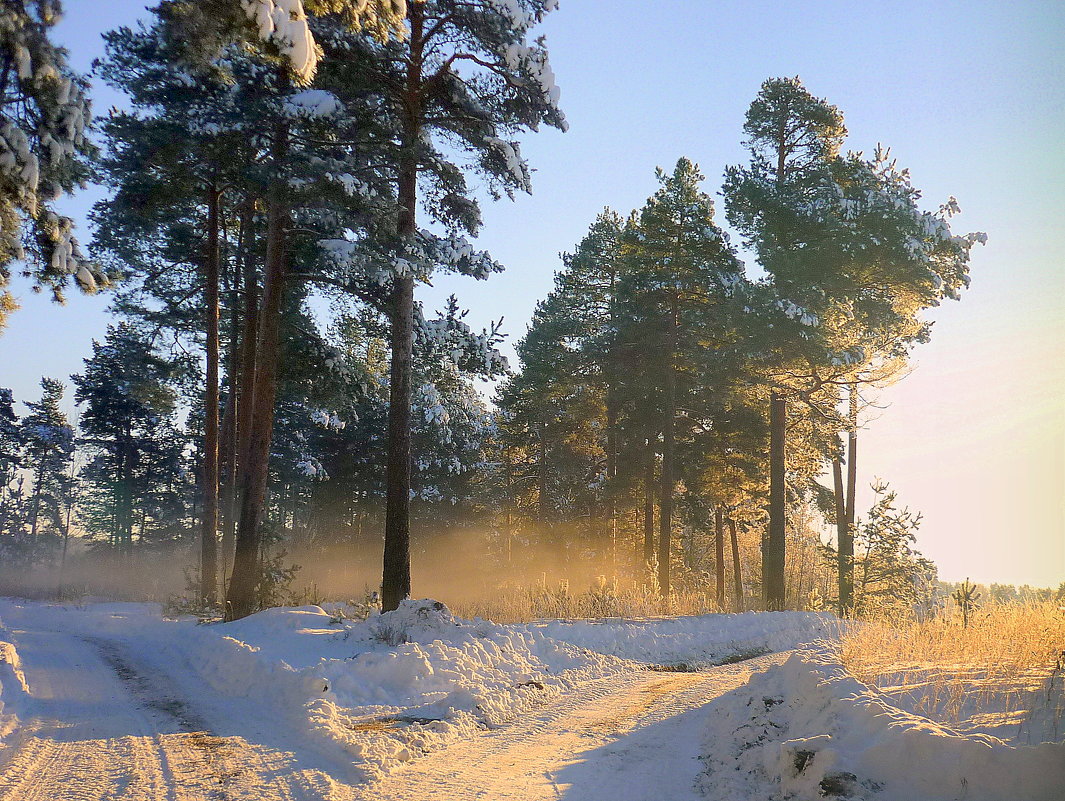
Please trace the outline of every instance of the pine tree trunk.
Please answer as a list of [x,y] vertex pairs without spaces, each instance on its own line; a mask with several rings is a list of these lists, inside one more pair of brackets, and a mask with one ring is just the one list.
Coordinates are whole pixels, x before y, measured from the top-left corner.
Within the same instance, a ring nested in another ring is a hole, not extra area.
[[674,440],[676,409],[676,361],[678,317],[677,300],[674,296],[671,307],[668,358],[665,380],[665,404],[663,420],[663,451],[660,500],[660,524],[658,558],[659,580],[660,590],[668,608],[670,593],[670,564],[674,479]]
[[254,205],[249,199],[243,270],[243,321],[239,359],[238,380],[233,384],[237,394],[237,412],[235,420],[235,451],[232,484],[232,532],[227,532],[229,539],[223,538],[223,552],[225,560],[232,564],[235,552],[236,528],[240,513],[240,493],[249,456],[254,405],[255,377],[257,359],[259,304],[255,261],[254,234],[251,226],[254,220]]
[[[618,525],[617,496],[618,420],[616,378],[616,341],[612,338],[607,350],[604,371],[606,383],[606,472],[609,509],[609,527],[611,562],[614,575],[617,571],[617,547]],[[616,306],[614,301],[616,280],[616,272],[612,269],[609,274],[609,313],[612,334],[617,331]]]
[[547,458],[547,423],[543,421],[540,425],[537,443],[538,452],[537,459],[537,480],[538,484],[537,505],[537,512],[540,526],[546,530],[549,511],[548,473]]
[[[850,385],[847,470],[846,515],[845,559],[847,564],[848,582],[852,594],[853,590],[853,554],[856,518],[855,506],[857,463],[857,446],[858,402],[857,383]],[[847,605],[849,609],[853,605],[853,598],[849,596]]]
[[247,433],[247,453],[241,464],[240,513],[236,537],[233,571],[228,593],[226,619],[238,619],[256,611],[256,591],[260,578],[260,526],[264,513],[276,393],[281,309],[287,266],[286,239],[286,186],[283,167],[288,148],[288,132],[286,123],[278,123],[272,147],[273,174],[271,178],[267,208],[266,267],[257,336],[254,382],[251,394],[251,421]]
[[644,561],[647,565],[652,562],[655,552],[655,496],[656,492],[655,473],[656,454],[651,437],[649,437],[646,445],[644,473]]
[[28,551],[28,564],[31,568],[35,560],[38,531],[39,518],[41,503],[41,486],[44,472],[43,461],[45,457],[42,457],[42,462],[37,471],[37,475],[35,483],[34,501],[31,519],[30,544]]
[[734,580],[734,612],[743,612],[744,610],[740,557],[737,529],[735,521],[729,517],[728,522],[730,532]]
[[768,534],[763,545],[763,591],[765,607],[769,610],[782,610],[785,606],[785,457],[786,401],[781,395],[773,394],[770,401],[770,493]]
[[725,560],[724,537],[724,517],[723,512],[719,506],[715,514],[715,530],[716,560],[715,567],[716,589],[716,600],[719,611],[725,611]]
[[838,614],[842,617],[853,605],[853,575],[852,571],[853,557],[853,540],[851,539],[846,517],[846,506],[842,470],[842,463],[839,457],[833,457],[833,474],[835,517],[837,537],[838,607]]
[[[382,610],[389,611],[396,609],[401,601],[409,597],[411,589],[410,566],[411,414],[413,358],[414,276],[395,276],[392,299],[391,324],[392,329],[386,487],[385,535],[382,586]],[[408,42],[410,57],[406,79],[403,153],[399,170],[398,195],[400,210],[397,233],[399,242],[404,242],[416,232],[418,163],[416,151],[420,141],[422,110],[421,104],[422,80],[423,18],[424,10],[421,3],[408,4],[410,31]]]
[[240,293],[239,287],[242,275],[241,266],[247,241],[249,214],[245,213],[241,218],[235,258],[232,263],[222,262],[230,314],[228,350],[226,364],[228,390],[222,419],[219,460],[221,546],[219,556],[219,564],[223,595],[227,581],[236,524],[236,478],[238,442],[237,427],[238,401],[238,385],[241,367],[241,341],[239,333],[241,326]]
[[215,604],[217,597],[217,556],[219,440],[219,210],[220,194],[214,186],[208,188],[207,252],[204,262],[204,292],[206,327],[206,361],[204,455],[202,470],[204,499],[201,521],[201,555],[200,596],[207,604]]

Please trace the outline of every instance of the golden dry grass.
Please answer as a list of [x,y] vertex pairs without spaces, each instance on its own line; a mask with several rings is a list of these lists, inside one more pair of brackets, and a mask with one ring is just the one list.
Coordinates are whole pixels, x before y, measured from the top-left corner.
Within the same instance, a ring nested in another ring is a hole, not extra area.
[[667,612],[656,586],[616,580],[600,576],[595,584],[582,590],[565,581],[554,583],[541,582],[531,585],[505,585],[490,596],[450,603],[453,613],[465,618],[481,617],[499,623],[515,623],[557,618],[652,617],[664,614],[677,615],[693,615],[719,611],[712,597],[704,592],[673,591]]
[[976,610],[967,628],[963,627],[960,616],[950,613],[925,621],[883,619],[867,621],[845,633],[841,639],[841,660],[855,677],[897,699],[914,712],[963,729],[996,731],[1015,725],[1023,728],[1040,711],[1040,725],[1060,732],[1065,703],[1061,688],[1065,641],[1065,612],[1053,603],[986,605]]

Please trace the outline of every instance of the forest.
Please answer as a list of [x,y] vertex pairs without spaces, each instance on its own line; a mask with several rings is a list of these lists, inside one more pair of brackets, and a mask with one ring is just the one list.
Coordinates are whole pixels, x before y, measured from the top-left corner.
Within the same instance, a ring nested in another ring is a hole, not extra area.
[[[270,606],[302,600],[360,598],[393,610],[407,597],[483,598],[508,592],[641,594],[662,611],[834,609],[842,613],[919,610],[943,599],[934,565],[915,547],[920,514],[907,509],[887,481],[876,480],[872,509],[856,510],[860,437],[882,388],[905,378],[913,350],[931,337],[926,311],[961,297],[969,282],[970,251],[985,235],[953,232],[954,197],[931,211],[888,147],[848,151],[844,112],[791,76],[765,79],[741,123],[748,157],[713,181],[686,157],[657,170],[658,189],[636,210],[604,209],[555,266],[555,282],[516,345],[517,365],[503,357],[504,321],[474,331],[458,298],[435,310],[419,303],[415,290],[443,273],[488,280],[504,266],[475,245],[483,205],[532,191],[532,168],[521,156],[519,138],[545,126],[567,129],[545,44],[532,35],[553,1],[395,2],[166,0],[140,26],[110,31],[93,76],[128,97],[127,107],[92,116],[88,76],[74,73],[48,35],[58,7],[52,0],[29,0],[0,10],[0,285],[19,279],[65,303],[70,290],[108,294],[113,322],[77,374],[42,379],[39,398],[18,398],[0,388],[0,535],[5,593],[38,584],[57,594],[161,599],[174,595],[233,620]],[[107,187],[84,232],[53,209],[56,199],[91,182]],[[5,291],[2,314],[18,314]]]

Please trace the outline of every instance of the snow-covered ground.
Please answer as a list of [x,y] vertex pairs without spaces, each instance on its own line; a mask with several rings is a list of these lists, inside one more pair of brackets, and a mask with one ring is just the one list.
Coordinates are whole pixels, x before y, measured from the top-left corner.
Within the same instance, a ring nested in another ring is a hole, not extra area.
[[1059,801],[1065,797],[1065,742],[1046,742],[1033,746],[1014,746],[999,738],[947,727],[893,705],[891,697],[855,680],[840,664],[831,643],[819,643],[792,654],[787,661],[753,677],[747,685],[713,702],[704,745],[706,769],[698,782],[710,798],[786,798],[801,801],[831,797],[893,801]]
[[[0,602],[0,798],[258,799],[451,798],[683,799],[814,798],[838,789],[860,799],[1046,798],[1065,767],[1065,745],[1015,748],[989,737],[957,734],[889,706],[883,697],[846,676],[824,647],[789,657],[785,652],[834,633],[832,617],[807,613],[721,615],[653,620],[549,621],[520,625],[458,620],[440,603],[410,602],[396,612],[356,622],[314,606],[266,611],[234,623],[199,625],[193,619],[165,620],[156,606],[143,604],[52,605],[7,599]],[[952,770],[915,770],[915,764],[940,758],[952,760]],[[1030,794],[997,795],[1015,769],[1028,777],[1009,784]]]

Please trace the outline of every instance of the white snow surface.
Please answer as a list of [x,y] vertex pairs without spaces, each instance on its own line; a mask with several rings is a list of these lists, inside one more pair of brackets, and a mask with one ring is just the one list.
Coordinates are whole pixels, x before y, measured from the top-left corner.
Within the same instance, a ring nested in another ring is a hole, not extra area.
[[789,650],[835,633],[839,621],[832,615],[806,612],[784,612],[776,613],[748,612],[737,614],[719,614],[642,620],[622,619],[578,620],[549,620],[526,625],[527,630],[595,652],[653,665],[682,665],[688,668],[698,668],[765,653]]
[[754,676],[748,684],[713,703],[703,748],[706,770],[699,782],[709,797],[734,799],[763,798],[806,800],[839,797],[863,801],[1008,801],[1058,801],[1065,786],[1065,743],[1043,743],[1037,746],[1013,746],[991,736],[962,733],[892,705],[886,697],[849,675],[839,662],[831,643],[818,643],[794,653],[785,663]]
[[[353,622],[316,606],[271,609],[232,623],[198,625],[194,619],[167,620],[153,604],[103,603],[67,606],[0,598],[0,695],[0,799],[67,799],[65,788],[78,784],[84,796],[145,800],[209,798],[213,781],[224,798],[291,799],[552,798],[624,801],[708,799],[813,799],[833,795],[864,801],[1054,799],[1065,781],[1065,743],[1015,747],[986,735],[958,732],[892,706],[889,698],[848,676],[828,644],[803,645],[833,632],[834,617],[810,613],[754,613],[645,620],[547,621],[512,626],[457,618],[442,604],[429,600],[405,602],[398,611]],[[714,668],[742,656],[800,649]],[[651,671],[670,665],[701,669],[693,674]]]

